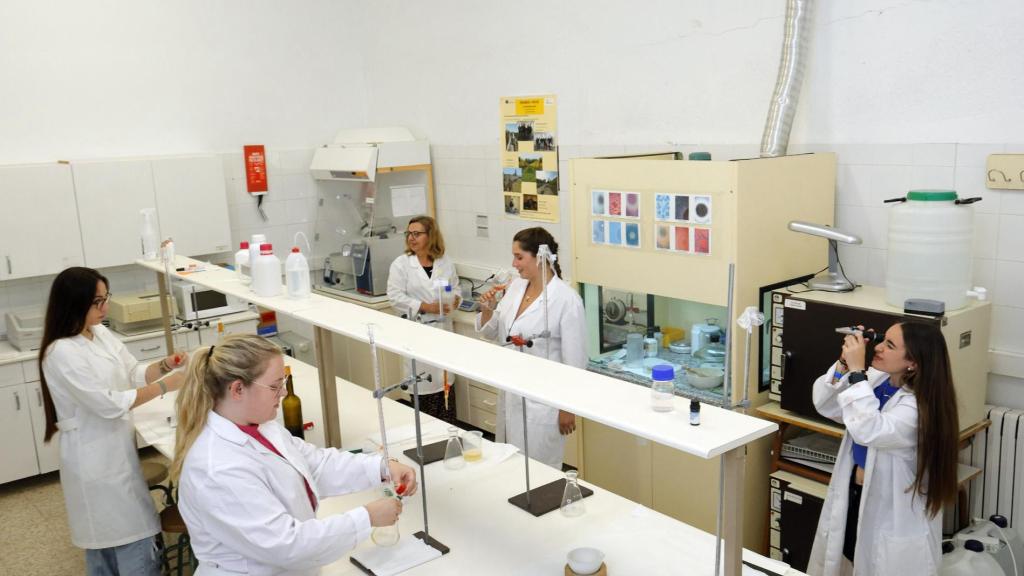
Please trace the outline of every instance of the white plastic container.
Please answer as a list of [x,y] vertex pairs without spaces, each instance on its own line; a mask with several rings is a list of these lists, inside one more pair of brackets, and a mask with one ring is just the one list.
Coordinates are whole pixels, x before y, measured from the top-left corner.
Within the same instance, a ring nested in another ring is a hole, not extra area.
[[238,279],[244,284],[249,284],[251,280],[250,259],[250,246],[248,241],[241,241],[240,248],[235,255],[235,269]]
[[984,545],[977,540],[967,540],[963,546],[957,548],[952,552],[942,556],[942,562],[939,572],[939,576],[1007,576],[1001,566],[991,555],[984,551]]
[[889,214],[886,286],[886,299],[889,304],[902,309],[907,298],[925,298],[944,302],[947,312],[966,306],[967,292],[971,286],[971,271],[974,211],[970,204],[956,204],[957,192],[946,190],[916,190],[908,193],[907,201],[893,206]]
[[306,259],[298,247],[293,247],[285,263],[285,274],[288,297],[299,299],[309,297],[311,292],[309,267]]
[[282,292],[281,269],[281,261],[273,254],[272,245],[264,242],[260,247],[260,254],[252,264],[252,287],[257,296],[266,297],[278,296]]
[[140,211],[141,223],[140,232],[143,258],[150,261],[157,260],[159,256],[159,250],[160,246],[158,225],[156,212],[154,208],[145,208]]
[[669,364],[660,364],[652,367],[651,408],[657,412],[671,412],[674,408],[674,370]]
[[249,266],[252,267],[256,260],[260,255],[261,245],[267,242],[264,234],[253,234],[249,243]]
[[963,546],[967,541],[972,539],[980,541],[999,564],[1007,575],[1015,575],[1014,560],[1016,558],[1017,572],[1024,576],[1024,543],[1015,529],[1009,527],[1006,518],[1000,515],[991,515],[989,520],[976,523],[954,535],[953,542],[959,546]]

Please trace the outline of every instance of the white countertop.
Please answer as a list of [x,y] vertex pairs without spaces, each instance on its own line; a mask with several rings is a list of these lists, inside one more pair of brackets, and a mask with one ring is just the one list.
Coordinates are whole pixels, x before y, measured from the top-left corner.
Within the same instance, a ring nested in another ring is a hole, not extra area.
[[[0,365],[28,360],[33,360],[38,357],[38,350],[24,351],[17,349],[6,340],[0,340]],[[215,326],[217,322],[222,322],[226,325],[259,318],[258,313],[247,311],[210,319],[211,325]],[[158,330],[128,335],[120,333],[111,328],[111,333],[118,337],[122,342],[131,342],[153,338],[162,337],[164,331]],[[192,331],[186,328],[181,328],[173,332],[178,335]]]
[[[508,498],[525,490],[523,456],[518,453],[501,462],[493,457],[498,448],[487,442],[484,459],[456,471],[447,470],[440,461],[425,468],[431,535],[452,549],[451,553],[405,573],[414,576],[465,574],[562,574],[566,553],[577,546],[594,546],[604,551],[610,574],[679,574],[679,566],[687,566],[687,574],[713,575],[714,536],[584,482],[596,492],[585,500],[586,515],[568,519],[556,511],[537,518],[507,503]],[[376,404],[369,391],[339,378],[337,391],[345,449],[366,448],[372,444],[366,438],[378,436]],[[164,455],[173,454],[174,438],[165,418],[174,407],[171,393],[164,398],[146,404],[134,410],[136,429]],[[306,407],[321,406],[315,368],[286,357],[295,378],[296,391],[303,400],[303,417],[316,423],[306,439],[320,446],[324,443],[319,411]],[[386,398],[383,404],[389,435],[391,456],[413,465],[401,452],[415,445],[413,440],[394,440],[408,435],[413,422],[413,410]],[[362,505],[378,497],[373,490],[323,500],[317,516],[324,517]],[[403,539],[423,529],[421,495],[406,499],[399,526]],[[562,477],[561,473],[531,459],[531,478],[534,487]],[[363,574],[345,557],[321,570],[324,576],[352,576]],[[422,418],[426,444],[443,437],[447,425],[425,414]],[[800,574],[762,556],[744,550],[744,559],[790,576]],[[374,547],[368,539],[356,550]],[[681,477],[680,489],[690,489]]]
[[[207,265],[207,270],[177,277],[233,295],[314,325],[364,342],[368,340],[367,325],[374,324],[376,345],[386,350],[427,362],[486,384],[575,413],[583,417],[704,458],[711,458],[777,431],[775,423],[712,406],[702,406],[702,425],[689,426],[687,401],[675,397],[676,411],[657,414],[650,409],[650,390],[629,383],[546,360],[464,336],[439,330],[354,304],[315,294],[306,299],[292,300],[283,295],[269,298],[258,297],[239,281],[233,272],[219,267]],[[138,260],[137,264],[160,273],[164,268],[157,262]],[[174,267],[202,263],[178,255]]]

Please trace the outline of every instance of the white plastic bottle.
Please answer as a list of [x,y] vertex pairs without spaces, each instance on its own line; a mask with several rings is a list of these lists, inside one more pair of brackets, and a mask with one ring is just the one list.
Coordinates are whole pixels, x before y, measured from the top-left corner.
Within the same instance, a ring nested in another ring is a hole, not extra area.
[[251,280],[250,259],[250,243],[243,240],[240,244],[240,248],[235,255],[235,269],[238,279],[244,284],[249,284]]
[[282,291],[281,270],[281,261],[273,254],[272,245],[264,242],[260,247],[260,254],[251,265],[252,275],[252,287],[257,296],[270,297],[279,295]]
[[291,252],[287,258],[285,264],[285,274],[287,289],[287,293],[289,297],[299,299],[309,297],[311,292],[309,267],[306,259],[297,246],[292,248]]
[[956,549],[950,553],[943,555],[939,576],[1005,576],[1005,572],[996,560],[989,554],[985,552],[984,546],[980,541],[971,539],[966,541],[963,546]]
[[159,256],[159,235],[156,212],[154,208],[147,208],[140,210],[141,224],[140,232],[143,258],[150,261],[157,260]]
[[250,268],[255,264],[256,260],[260,255],[261,245],[267,242],[264,234],[253,234],[249,243],[249,264]]

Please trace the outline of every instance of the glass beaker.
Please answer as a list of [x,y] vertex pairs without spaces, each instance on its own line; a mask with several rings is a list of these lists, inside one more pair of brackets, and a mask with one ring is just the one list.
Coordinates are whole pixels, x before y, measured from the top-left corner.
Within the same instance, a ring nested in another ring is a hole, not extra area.
[[566,472],[566,481],[560,506],[560,510],[563,515],[569,517],[577,517],[585,514],[585,506],[582,493],[578,483],[578,471],[571,470]]
[[635,366],[640,364],[644,358],[643,335],[638,333],[629,333],[626,337],[626,353],[625,364]]
[[444,460],[444,465],[447,469],[454,470],[463,468],[466,461],[464,457],[462,444],[458,435],[458,429],[454,426],[448,428],[449,437],[446,446]]
[[463,457],[466,462],[474,462],[483,459],[483,440],[481,431],[468,431],[463,433],[462,437]]

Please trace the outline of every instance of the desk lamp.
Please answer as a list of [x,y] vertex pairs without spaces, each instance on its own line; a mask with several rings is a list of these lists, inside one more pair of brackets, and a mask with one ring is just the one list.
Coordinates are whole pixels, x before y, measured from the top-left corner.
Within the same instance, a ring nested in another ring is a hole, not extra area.
[[787,225],[790,230],[828,239],[829,243],[829,264],[826,274],[814,277],[806,283],[810,289],[832,292],[845,292],[852,291],[857,285],[846,276],[839,259],[837,243],[842,242],[846,244],[857,245],[862,243],[862,239],[857,236],[843,232],[827,225],[821,225],[800,221],[792,221]]

